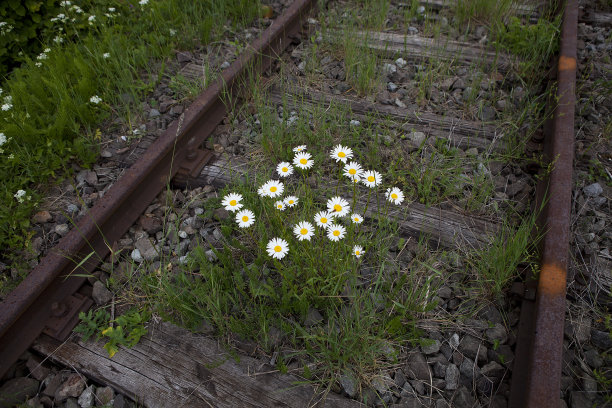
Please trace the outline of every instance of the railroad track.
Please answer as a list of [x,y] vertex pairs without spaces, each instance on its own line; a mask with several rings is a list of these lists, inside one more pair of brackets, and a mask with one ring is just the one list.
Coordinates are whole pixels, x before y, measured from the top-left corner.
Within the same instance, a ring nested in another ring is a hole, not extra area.
[[[255,401],[261,406],[302,406],[322,400],[325,406],[355,406],[359,403],[331,393],[321,396],[307,386],[291,387],[298,377],[270,375],[257,359],[243,358],[240,363],[216,365],[224,351],[215,344],[169,324],[152,324],[163,336],[148,338],[131,351],[123,350],[111,360],[93,346],[67,340],[78,320],[78,313],[92,307],[91,290],[85,277],[98,268],[101,261],[118,251],[117,243],[169,184],[182,188],[213,187],[221,189],[238,180],[255,177],[251,158],[202,148],[209,137],[219,138],[219,126],[229,114],[226,102],[244,95],[243,85],[253,73],[271,72],[280,61],[293,65],[283,50],[295,44],[309,17],[313,16],[313,1],[297,0],[212,85],[208,87],[162,135],[151,143],[143,154],[96,204],[4,301],[0,308],[0,373],[1,377],[34,342],[34,349],[62,363],[72,365],[98,381],[110,383],[149,406],[169,406],[176,398],[168,389],[185,396],[184,406],[197,406],[205,401],[216,406],[237,406]],[[551,132],[546,135],[545,148],[549,160],[558,158],[554,169],[537,191],[542,204],[545,190],[549,192],[541,228],[547,230],[542,242],[542,265],[539,279],[519,287],[524,298],[509,404],[514,407],[557,407],[561,376],[565,288],[569,242],[576,49],[577,3],[569,1],[564,13],[558,72],[558,103]],[[398,132],[416,135],[400,142],[410,152],[439,142],[461,150],[476,149],[477,154],[508,151],[508,142],[495,124],[477,118],[460,118],[441,114],[439,108],[423,111],[398,100],[383,103],[348,92],[337,92],[331,79],[309,84],[290,74],[289,79],[269,75],[266,100],[285,109],[315,112],[322,107],[341,106],[359,123],[382,123]],[[421,204],[416,201],[389,213],[403,237],[423,238],[436,248],[487,248],[504,229],[502,220],[490,213],[472,213],[452,203]],[[384,58],[401,55],[414,64],[432,58],[460,62],[471,69],[482,66],[497,67],[496,72],[505,73],[513,69],[513,58],[478,45],[457,41],[434,41],[428,38],[394,33],[357,33],[364,46]],[[149,357],[168,371],[164,372],[148,361],[144,373],[134,368]],[[196,350],[202,357],[195,367],[190,367],[190,354]],[[444,9],[447,2],[425,2],[432,9]],[[292,55],[303,57],[308,50],[294,48]],[[200,72],[197,66],[186,66],[183,72]],[[356,208],[367,209],[369,204],[358,200]],[[533,12],[528,8],[519,8],[519,15]],[[265,373],[250,377],[250,370]],[[377,209],[371,206],[366,218]],[[113,373],[120,373],[118,379],[111,379]],[[446,86],[449,94],[455,83]]]

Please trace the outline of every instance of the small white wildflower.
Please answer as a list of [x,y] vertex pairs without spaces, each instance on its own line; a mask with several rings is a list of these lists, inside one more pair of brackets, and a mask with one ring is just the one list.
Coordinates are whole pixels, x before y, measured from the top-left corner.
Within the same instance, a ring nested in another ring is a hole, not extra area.
[[344,237],[346,233],[346,229],[343,225],[333,224],[328,227],[327,233],[327,237],[332,241],[336,242],[340,240]]
[[58,35],[59,36],[56,36],[53,40],[56,44],[60,44],[64,42],[64,38]]
[[1,110],[3,111],[7,111],[11,109],[12,109],[13,105],[9,103],[5,103],[1,106]]
[[96,16],[95,15],[91,15],[88,17],[88,21],[91,26],[96,19]]
[[298,197],[294,196],[289,196],[284,199],[284,203],[289,207],[293,207],[297,204],[299,200]]
[[297,167],[301,169],[308,169],[312,167],[314,163],[315,162],[311,159],[311,155],[309,153],[301,152],[296,154],[293,160],[293,164]]
[[109,7],[108,9],[109,13],[110,11],[111,13],[116,11],[117,10],[113,7]]
[[98,104],[103,101],[102,100],[99,96],[95,95],[91,97],[89,101],[94,104]]
[[14,196],[20,204],[21,203],[25,202],[23,197],[27,194],[26,193],[25,191],[20,189],[14,195]]
[[46,53],[47,53],[51,52],[51,48],[45,48],[43,52]]
[[58,20],[62,20],[66,18],[66,15],[62,13],[61,13],[57,15],[56,18]]
[[110,57],[110,53],[107,52],[105,53],[101,56],[105,59],[111,58]]
[[298,153],[299,153],[307,149],[307,146],[305,145],[300,145],[294,148],[293,147],[293,152]]
[[371,170],[373,171],[365,171],[362,176],[363,176],[362,181],[366,186],[372,188],[381,184],[382,182],[382,175],[376,171]]
[[329,213],[334,216],[342,217],[349,213],[349,205],[348,201],[336,195],[327,201],[327,208]]
[[292,174],[293,172],[293,166],[287,162],[282,162],[278,164],[277,169],[276,169],[278,174],[282,177],[286,177]]
[[361,224],[363,221],[363,217],[359,214],[355,213],[351,215],[351,221],[356,224]]
[[276,180],[269,180],[261,187],[261,191],[260,195],[274,198],[279,196],[283,194],[284,188],[284,184]]
[[0,132],[0,146],[4,145],[8,140],[4,133]]
[[286,207],[286,205],[283,200],[279,200],[275,202],[275,207],[277,210],[284,211]]
[[236,220],[240,228],[247,228],[251,226],[255,221],[255,216],[253,212],[247,209],[244,209],[236,214]]
[[37,60],[46,60],[48,58],[47,54],[43,52],[44,53],[42,53],[37,56]]
[[13,156],[15,155],[11,153],[9,156],[6,157],[10,160],[13,160],[15,156]]
[[37,67],[42,67],[42,63],[40,62],[36,62],[35,65]]
[[385,194],[387,199],[394,204],[398,205],[402,203],[404,200],[404,194],[399,188],[395,187],[394,188],[390,188],[386,190]]
[[289,246],[287,242],[283,239],[279,238],[273,238],[268,242],[267,247],[267,251],[268,255],[276,259],[282,259],[289,251]]
[[225,210],[233,212],[238,210],[244,206],[241,204],[241,200],[243,199],[242,195],[235,193],[231,193],[229,194],[223,198],[221,205],[224,206]]
[[60,6],[65,7],[69,6],[71,5],[71,1],[65,0],[60,2]]
[[169,29],[170,36],[175,36],[177,33],[177,31],[173,29]]
[[140,0],[139,3],[140,5],[144,5],[148,4],[148,0]]
[[294,226],[293,232],[297,239],[301,241],[303,240],[307,240],[309,241],[314,234],[314,226],[310,223],[306,221],[302,221]]
[[361,246],[357,245],[356,244],[353,248],[353,254],[358,258],[360,258],[365,252]]
[[74,9],[76,13],[81,14],[83,13],[83,9],[82,9],[78,6],[74,5],[76,6],[73,6],[73,10]]
[[330,153],[330,157],[334,159],[337,163],[338,162],[346,163],[347,159],[352,158],[353,154],[352,149],[348,148],[339,144],[334,147]]

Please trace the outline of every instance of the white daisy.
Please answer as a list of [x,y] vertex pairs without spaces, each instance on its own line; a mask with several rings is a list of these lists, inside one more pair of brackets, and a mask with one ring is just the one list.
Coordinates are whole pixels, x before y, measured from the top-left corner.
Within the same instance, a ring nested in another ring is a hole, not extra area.
[[363,169],[362,168],[359,164],[353,161],[352,161],[345,165],[344,170],[344,175],[348,177],[353,179],[361,177],[363,173]]
[[302,152],[296,154],[293,160],[294,165],[299,168],[302,169],[308,169],[312,167],[314,163],[315,162],[311,159],[311,155],[308,153]]
[[356,224],[359,224],[363,222],[363,217],[360,215],[356,213],[355,213],[350,216],[352,222]]
[[298,240],[302,241],[303,240],[310,240],[314,233],[314,226],[310,223],[306,221],[302,221],[294,226],[293,231]]
[[247,228],[251,226],[255,221],[255,216],[253,212],[247,209],[246,209],[239,211],[236,215],[236,220],[240,228]]
[[286,162],[282,162],[280,163],[279,163],[276,169],[278,173],[281,177],[286,177],[292,174],[293,172],[293,167],[290,163]]
[[275,208],[281,211],[284,211],[286,207],[285,203],[281,200],[275,202]]
[[330,225],[333,218],[333,216],[329,213],[325,211],[320,211],[314,216],[314,220],[317,226],[324,228],[326,228]]
[[286,256],[289,251],[289,247],[287,242],[281,238],[273,238],[268,242],[267,247],[267,251],[268,255],[272,257],[277,259],[281,259]]
[[357,245],[356,244],[353,248],[353,254],[358,258],[360,258],[365,252],[361,246]]
[[238,210],[244,206],[239,202],[243,199],[242,195],[234,193],[230,193],[224,197],[221,204],[224,206],[225,210],[233,212]]
[[382,182],[382,178],[381,174],[376,171],[370,170],[369,171],[365,171],[362,176],[362,182],[368,187],[372,188],[381,184]]
[[259,194],[266,196],[274,198],[279,196],[283,194],[284,188],[284,184],[276,180],[269,180],[261,187],[263,194]]
[[333,225],[330,225],[327,231],[327,237],[331,240],[336,242],[343,238],[344,238],[345,234],[346,234],[346,230],[344,226],[336,224],[331,224]]
[[399,188],[395,187],[394,188],[390,188],[386,190],[385,194],[388,200],[394,204],[398,205],[402,203],[404,199],[404,194]]
[[338,196],[333,197],[327,201],[327,208],[330,214],[334,216],[342,217],[348,214],[349,210],[349,202],[344,199]]
[[343,146],[339,144],[333,148],[330,154],[331,158],[333,158],[337,162],[341,162],[346,163],[347,159],[352,158],[353,154],[352,149]]
[[294,148],[293,147],[293,152],[298,153],[299,153],[307,149],[306,145],[300,145]]
[[298,204],[299,198],[295,196],[289,196],[285,198],[284,202],[288,207],[292,207]]

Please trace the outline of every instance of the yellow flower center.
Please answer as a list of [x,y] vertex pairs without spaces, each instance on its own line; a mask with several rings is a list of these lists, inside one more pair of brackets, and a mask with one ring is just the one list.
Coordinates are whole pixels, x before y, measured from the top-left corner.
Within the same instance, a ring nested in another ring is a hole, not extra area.
[[322,222],[320,223],[327,223],[328,220],[326,219],[328,218],[322,217],[320,221]]
[[283,167],[282,170],[282,172],[288,172],[288,168],[287,167]]
[[338,204],[335,204],[334,207],[333,207],[336,212],[338,212],[342,211],[342,206]]
[[272,186],[270,189],[271,192],[275,192],[277,191],[277,187],[276,186]]
[[360,255],[360,251],[358,250],[356,251],[355,252],[356,255]]
[[373,182],[375,181],[375,177],[371,175],[369,176],[367,177],[369,178],[367,178],[369,182]]
[[280,204],[276,207],[279,209],[281,209],[283,207],[282,204]]
[[355,217],[354,220],[355,222],[359,222],[359,218],[357,217]]
[[338,156],[342,158],[346,157],[346,153],[345,153],[341,151],[341,152],[338,153]]
[[274,247],[274,251],[276,252],[280,252],[282,251],[282,247],[278,245]]
[[231,200],[229,204],[232,206],[235,206],[237,203],[237,201],[235,200]]
[[242,221],[245,222],[247,222],[249,219],[249,217],[245,215],[245,216],[242,217]]
[[338,230],[334,230],[333,233],[333,235],[337,237],[338,236],[340,235],[340,231]]
[[289,200],[288,202],[289,204],[293,204],[294,202],[294,200]]
[[307,163],[307,159],[303,158],[301,160],[300,158],[300,162],[302,165],[306,165]]
[[308,232],[309,231],[305,228],[302,228],[300,231],[300,232],[302,235],[306,235]]
[[356,174],[356,169],[352,168],[349,170],[349,174],[354,175]]
[[394,194],[391,194],[391,198],[395,200],[399,197],[398,196],[396,193],[392,193]]

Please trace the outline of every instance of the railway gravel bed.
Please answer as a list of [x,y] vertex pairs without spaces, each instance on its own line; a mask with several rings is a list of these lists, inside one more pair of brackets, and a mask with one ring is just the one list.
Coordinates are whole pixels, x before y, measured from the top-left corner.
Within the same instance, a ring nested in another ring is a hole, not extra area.
[[[484,26],[462,35],[449,26],[449,15],[443,5],[426,4],[407,27],[394,20],[405,5],[392,3],[386,32],[356,33],[354,38],[376,39],[359,45],[376,70],[374,87],[361,90],[352,79],[345,52],[328,34],[341,30],[347,4],[332,2],[305,23],[306,40],[296,44],[278,58],[274,68],[260,77],[248,102],[216,128],[206,145],[215,156],[196,179],[177,180],[156,198],[112,250],[122,255],[107,258],[88,279],[96,305],[119,315],[153,296],[139,285],[153,286],[162,275],[183,268],[197,274],[198,262],[215,264],[228,239],[225,229],[232,215],[220,207],[220,198],[239,180],[263,180],[271,159],[287,159],[285,151],[304,142],[313,151],[331,148],[336,143],[348,143],[383,168],[399,158],[403,166],[412,169],[439,166],[433,177],[434,192],[420,189],[427,173],[403,172],[392,166],[394,183],[405,191],[409,202],[388,216],[398,224],[398,234],[384,240],[386,248],[381,267],[370,258],[359,267],[358,278],[367,289],[379,272],[390,279],[410,271],[421,285],[431,286],[414,326],[419,342],[391,342],[377,352],[378,365],[362,372],[348,365],[325,382],[318,361],[297,352],[290,333],[275,325],[260,339],[229,333],[218,348],[217,329],[204,319],[194,334],[159,320],[161,314],[181,323],[181,315],[174,309],[155,308],[148,334],[132,349],[122,348],[111,360],[98,342],[82,342],[75,334],[63,345],[43,335],[3,379],[3,386],[30,390],[28,406],[90,406],[108,402],[112,406],[166,406],[172,398],[184,398],[186,405],[247,403],[241,391],[268,382],[270,396],[261,394],[260,405],[275,399],[275,388],[291,388],[281,400],[289,406],[309,406],[327,395],[326,406],[455,407],[507,407],[520,311],[520,286],[496,296],[483,296],[474,265],[495,261],[493,252],[483,252],[496,245],[496,237],[509,239],[532,225],[525,221],[531,215],[542,130],[535,115],[513,127],[519,111],[543,89],[527,89],[513,70],[515,58],[491,51],[493,65],[487,64],[488,31]],[[609,315],[610,302],[609,205],[610,189],[609,124],[609,94],[598,93],[600,83],[585,76],[579,100],[574,236],[575,262],[570,271],[561,403],[576,408],[609,403],[610,358]],[[256,36],[259,29],[251,28],[212,49],[180,52],[144,110],[145,121],[129,135],[111,123],[101,160],[92,170],[75,169],[75,178],[58,185],[47,206],[34,216],[37,230],[29,263],[32,267],[70,228],[70,220],[81,218],[168,125],[181,116],[186,103],[169,82],[179,72],[187,84],[200,78],[207,62],[222,69],[235,53],[231,45]],[[591,67],[595,79],[610,74],[599,70],[610,44],[610,24],[582,23],[579,29],[579,68]],[[326,312],[312,307],[302,315],[288,315],[287,321],[313,330],[331,330]],[[332,167],[324,165],[323,170],[303,179],[309,185],[330,193]],[[290,387],[291,382],[313,376],[320,386],[314,394],[310,388]],[[431,38],[429,20],[449,27],[445,37]],[[357,209],[381,210],[363,197],[357,200]],[[270,145],[270,135],[285,135],[281,146]],[[143,363],[147,368],[139,372],[137,363],[149,357],[159,366]],[[71,374],[50,364],[50,360],[74,368]],[[375,311],[384,315],[390,305],[381,300]],[[516,262],[515,269],[530,269],[528,262]],[[454,51],[452,60],[434,49]],[[585,4],[585,16],[598,14]],[[242,361],[229,361],[238,354]]]

